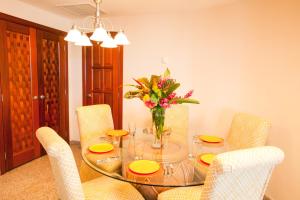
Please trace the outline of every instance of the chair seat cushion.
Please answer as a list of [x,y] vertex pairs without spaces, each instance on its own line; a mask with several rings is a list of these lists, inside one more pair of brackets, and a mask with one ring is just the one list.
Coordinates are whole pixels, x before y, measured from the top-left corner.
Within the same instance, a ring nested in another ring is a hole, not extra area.
[[106,200],[126,200],[131,199],[140,200],[144,200],[143,196],[130,184],[126,182],[119,181],[112,178],[110,178],[106,176],[104,176],[88,181],[82,184],[86,200],[99,200],[97,199]]
[[184,200],[182,199],[191,200],[199,200],[201,195],[202,187],[204,186],[195,186],[193,187],[181,187],[173,189],[163,192],[158,195],[158,200]]

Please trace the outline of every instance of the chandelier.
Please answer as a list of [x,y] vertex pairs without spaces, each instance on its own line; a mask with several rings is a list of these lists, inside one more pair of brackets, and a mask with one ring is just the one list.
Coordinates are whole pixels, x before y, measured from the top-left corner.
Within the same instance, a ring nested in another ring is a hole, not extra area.
[[[106,48],[115,48],[119,45],[126,45],[130,44],[123,30],[121,30],[116,34],[114,38],[112,37],[111,32],[107,30],[108,28],[106,23],[105,25],[105,20],[107,23],[108,21],[111,26],[111,31],[113,28],[112,23],[105,18],[101,18],[100,15],[100,5],[102,1],[103,0],[94,0],[94,1],[96,5],[96,11],[95,16],[89,16],[85,18],[85,22],[83,26],[79,27],[75,25],[74,24],[70,30],[69,30],[67,35],[64,39],[69,42],[72,42],[79,46],[92,46],[92,44],[91,40],[95,41],[99,43],[102,42],[100,46]],[[87,34],[88,33],[90,33],[88,32],[93,32],[91,36],[89,38]]]

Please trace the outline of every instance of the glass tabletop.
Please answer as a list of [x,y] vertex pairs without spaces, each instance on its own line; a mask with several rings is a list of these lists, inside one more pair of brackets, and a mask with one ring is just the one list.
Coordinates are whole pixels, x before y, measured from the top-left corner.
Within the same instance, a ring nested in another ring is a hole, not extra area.
[[[162,149],[157,149],[152,147],[154,136],[146,131],[140,129],[135,136],[130,135],[122,136],[122,138],[108,136],[104,136],[92,139],[82,148],[82,156],[87,165],[102,174],[115,179],[132,183],[152,186],[167,187],[195,186],[204,184],[206,173],[209,166],[199,160],[199,156],[205,153],[212,153],[217,154],[225,151],[226,147],[224,142],[214,144],[210,143],[206,143],[199,140],[189,145],[181,140],[171,139],[171,137]],[[147,160],[156,161],[159,165],[159,170],[150,174],[138,174],[129,169],[129,164],[137,160]],[[94,153],[89,150],[89,146],[102,143],[109,143],[114,146],[113,150],[105,153]]]

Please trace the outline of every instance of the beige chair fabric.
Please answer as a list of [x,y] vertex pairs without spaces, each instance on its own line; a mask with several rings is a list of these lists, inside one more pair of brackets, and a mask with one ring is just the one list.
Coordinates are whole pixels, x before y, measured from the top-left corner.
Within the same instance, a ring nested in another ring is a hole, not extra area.
[[218,200],[222,199],[231,200],[262,200],[274,167],[282,161],[284,157],[284,153],[278,148],[269,146],[260,147],[238,150],[219,154],[210,166],[204,185],[202,186],[172,189],[158,195],[158,200],[182,200],[186,199],[193,200]]
[[98,105],[84,106],[77,108],[77,115],[79,128],[80,136],[80,140],[81,146],[85,146],[89,140],[100,136],[105,134],[108,130],[114,129],[114,127],[112,115],[110,106],[105,104],[100,104]]
[[171,108],[170,108],[166,110],[165,119],[165,127],[171,128],[172,132],[169,139],[173,140],[187,143],[188,139],[189,116],[189,110],[187,105],[179,104],[175,105],[172,105]]
[[59,198],[63,200],[85,200],[83,199],[92,200],[100,199],[103,200],[116,200],[135,199],[140,200],[144,199],[140,193],[131,185],[127,183],[119,181],[103,176],[99,178],[81,184],[75,161],[71,150],[67,143],[60,137],[56,133],[54,130],[48,127],[42,127],[37,130],[36,134],[38,139],[45,149],[49,157],[53,173],[55,180]]
[[234,116],[229,133],[227,138],[227,142],[230,149],[232,150],[246,148],[256,147],[265,145],[267,140],[268,134],[270,127],[271,126],[269,122],[259,117],[252,115],[243,113],[239,113]]
[[[88,141],[105,134],[109,130],[114,128],[113,120],[110,106],[106,104],[98,104],[100,105],[83,106],[77,108],[77,115],[80,137],[80,142],[82,147],[88,146]],[[80,168],[80,177],[82,182],[88,181],[101,176],[101,175],[94,170],[89,167],[86,163],[82,161]]]

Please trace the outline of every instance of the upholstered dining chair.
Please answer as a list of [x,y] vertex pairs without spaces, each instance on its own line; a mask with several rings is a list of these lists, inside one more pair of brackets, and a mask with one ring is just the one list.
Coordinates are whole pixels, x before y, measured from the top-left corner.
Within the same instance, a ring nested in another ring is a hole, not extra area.
[[231,200],[262,200],[274,167],[282,161],[284,157],[284,153],[279,148],[270,146],[263,146],[265,147],[260,147],[238,150],[219,154],[214,160],[209,169],[203,186],[188,187],[184,187],[168,190],[158,195],[158,200],[183,200],[187,199],[192,200],[218,200],[222,199]]
[[178,141],[182,141],[187,142],[188,135],[189,119],[189,110],[187,105],[179,104],[175,105],[172,105],[171,108],[170,108],[166,110],[165,119],[165,127],[171,128],[172,132],[170,136],[171,139]]
[[45,149],[49,157],[54,177],[59,198],[63,200],[93,200],[97,199],[106,200],[121,200],[136,199],[140,200],[144,199],[140,193],[131,185],[128,183],[119,181],[103,176],[87,182],[81,183],[79,175],[73,155],[71,149],[67,143],[60,137],[57,134],[54,130],[48,127],[42,127],[37,130],[36,133],[37,138]]
[[107,130],[113,129],[114,127],[112,115],[110,106],[106,104],[100,104],[96,105],[84,106],[79,107],[76,109],[79,129],[80,135],[80,140],[81,146],[84,146],[89,140],[100,136],[105,134]]
[[[80,141],[81,147],[88,145],[88,141],[94,138],[99,137],[105,134],[107,130],[114,128],[113,120],[110,106],[106,104],[97,104],[99,105],[94,105],[78,107],[76,111],[77,111],[77,117],[80,136]],[[91,180],[100,176],[100,174],[94,170],[89,167],[83,160],[80,167],[80,177],[83,182]]]
[[238,149],[255,147],[260,146],[264,146],[266,143],[269,131],[271,124],[266,120],[256,116],[244,113],[237,113],[234,117],[232,121],[230,129],[227,137],[227,141],[229,149],[232,150]]

